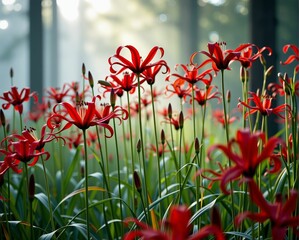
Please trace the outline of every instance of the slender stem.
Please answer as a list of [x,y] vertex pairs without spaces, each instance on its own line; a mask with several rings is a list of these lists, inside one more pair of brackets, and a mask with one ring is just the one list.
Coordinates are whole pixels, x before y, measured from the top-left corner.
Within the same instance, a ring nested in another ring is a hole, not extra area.
[[86,221],[87,235],[87,239],[89,240],[90,238],[90,231],[89,216],[89,212],[88,205],[89,207],[88,194],[88,166],[87,149],[87,142],[86,135],[86,131],[84,128],[83,132],[84,144],[84,152],[85,170],[84,168],[85,174],[85,199],[86,217]]

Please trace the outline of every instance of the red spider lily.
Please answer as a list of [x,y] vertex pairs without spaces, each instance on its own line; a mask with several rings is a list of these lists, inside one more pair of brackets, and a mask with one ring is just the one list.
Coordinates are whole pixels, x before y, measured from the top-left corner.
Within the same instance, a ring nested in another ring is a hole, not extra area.
[[212,80],[213,79],[211,73],[210,75],[211,70],[210,69],[206,70],[201,73],[199,73],[200,68],[201,70],[202,65],[198,66],[197,64],[192,64],[186,65],[182,64],[178,64],[177,66],[176,64],[176,69],[180,66],[184,72],[184,75],[177,74],[175,73],[170,75],[166,78],[167,82],[170,78],[170,77],[174,77],[178,78],[176,80],[180,79],[185,81],[189,83],[191,85],[193,85],[198,82],[202,82],[206,85],[210,85]]
[[[159,144],[158,147],[158,156],[159,158],[162,157],[163,153],[167,152],[167,148],[166,150],[167,144],[165,143],[163,144]],[[157,153],[157,150],[156,145],[152,144],[150,144],[150,147],[148,149],[155,154]]]
[[[292,44],[288,44],[283,47],[283,53],[287,53],[289,49],[293,50],[294,54],[289,56],[286,61],[280,63],[283,65],[287,65],[290,64],[295,61],[299,62],[299,49],[296,45]],[[299,70],[299,64],[298,64],[295,69],[297,73]]]
[[268,89],[272,91],[273,94],[271,95],[276,96],[278,93],[281,97],[282,96],[286,95],[289,96],[293,93],[295,93],[298,97],[299,95],[299,83],[297,80],[294,84],[293,81],[293,79],[288,77],[288,74],[283,75],[285,76],[279,75],[279,77],[278,77],[280,84],[276,83],[271,83],[268,85]]
[[[14,141],[9,141],[8,147],[7,150],[0,149],[0,152],[4,154],[5,155],[4,162],[4,169],[8,167],[13,169],[16,172],[20,174],[21,170],[17,168],[20,162],[28,163],[29,166],[34,166],[38,160],[39,156],[45,155],[47,160],[50,156],[51,155],[47,152],[36,152],[37,148],[37,147],[39,143],[37,142],[29,143],[31,142],[27,139],[21,139],[16,142]],[[29,163],[31,160],[33,159],[34,160],[30,163]]]
[[62,139],[63,141],[65,140],[61,137],[57,136],[51,131],[50,133],[46,133],[46,129],[47,125],[46,124],[42,126],[40,134],[40,138],[37,137],[36,130],[33,128],[26,128],[23,130],[21,135],[17,134],[12,134],[12,135],[7,137],[7,139],[27,140],[28,140],[29,144],[33,144],[35,146],[35,150],[38,151],[43,151],[45,144],[54,140]]
[[[155,65],[155,66],[148,68],[143,71],[140,76],[150,85],[153,85],[155,83],[157,74],[159,73],[162,67],[162,65]],[[167,71],[169,71],[169,70],[167,66]]]
[[164,231],[160,230],[156,230],[134,218],[129,218],[125,220],[127,224],[131,222],[135,223],[140,229],[131,231],[124,236],[124,240],[132,240],[136,238],[136,237],[140,237],[144,240],[156,239],[157,240],[196,240],[203,239],[211,235],[215,235],[215,239],[221,240],[225,239],[224,235],[219,226],[212,224],[203,227],[196,233],[192,235],[191,234],[192,227],[189,223],[191,216],[191,211],[185,206],[171,206],[170,212],[169,219],[163,222],[161,229],[165,229]]
[[68,93],[71,89],[68,84],[64,84],[62,88],[63,89],[50,87],[47,91],[48,98],[53,100],[57,103],[60,103],[64,101],[66,97],[69,97],[69,95]]
[[178,130],[184,127],[183,126],[185,120],[183,116],[183,113],[182,112],[178,115],[173,114],[171,118],[165,118],[165,121],[162,122],[170,124],[174,126],[175,130]]
[[[109,75],[106,79],[106,81],[109,77],[113,80],[111,83],[113,87],[113,85],[116,87],[112,88],[116,91],[117,91],[120,89],[124,90],[122,91],[130,92],[131,94],[135,92],[136,87],[138,86],[138,82],[136,77],[134,73],[132,73],[124,72],[122,79],[121,79],[116,75]],[[141,80],[140,83],[141,83],[145,80]]]
[[83,145],[83,135],[82,131],[74,131],[76,132],[72,132],[71,131],[70,136],[66,136],[63,138],[67,139],[67,142],[69,149],[75,148],[76,150],[82,143]]
[[[110,115],[99,119],[100,114],[97,112],[95,104],[95,98],[93,98],[93,101],[84,103],[83,102],[79,104],[75,107],[67,102],[63,102],[54,106],[53,110],[54,114],[49,117],[47,121],[47,124],[50,129],[55,129],[60,125],[53,124],[53,119],[58,118],[66,121],[67,122],[57,133],[65,130],[69,128],[73,125],[82,130],[85,130],[92,126],[97,126],[95,125],[101,126],[109,130],[112,137],[113,131],[112,127],[105,122],[114,116]],[[62,115],[57,107],[59,106],[63,107],[66,111],[68,115]]]
[[252,97],[248,97],[248,102],[253,101],[255,105],[256,106],[251,106],[247,103],[239,99],[239,106],[240,104],[250,109],[247,113],[246,111],[245,117],[258,111],[260,112],[262,116],[268,116],[271,114],[275,114],[280,117],[284,119],[284,115],[280,114],[281,112],[285,112],[286,109],[290,114],[291,110],[291,109],[289,105],[287,104],[283,104],[274,108],[271,107],[273,98],[267,95],[260,97],[255,93],[253,92],[249,92],[249,93]]
[[[103,96],[104,98],[106,97],[106,93],[111,93],[111,91],[114,91],[114,95],[115,93],[118,97],[122,97],[124,92],[123,88],[120,86],[119,86],[117,82],[115,82],[111,81],[107,84],[102,81],[97,82],[106,90],[103,92]],[[134,88],[135,89],[131,91],[133,91],[136,89]],[[108,78],[107,76],[106,80]]]
[[[235,163],[235,166],[228,168],[222,173],[220,186],[222,191],[226,194],[228,194],[226,187],[227,183],[238,178],[242,175],[246,178],[253,178],[255,174],[257,168],[259,164],[268,159],[270,159],[271,164],[273,168],[268,170],[271,174],[279,171],[281,167],[281,162],[279,158],[273,152],[276,147],[281,141],[279,138],[271,137],[266,143],[265,134],[261,132],[251,133],[249,129],[245,129],[243,130],[238,130],[236,134],[236,138],[229,141],[228,145],[215,145],[209,148],[208,153],[209,158],[211,158],[211,153],[217,149],[223,152],[231,161]],[[238,147],[238,151],[233,149],[235,146]],[[262,145],[262,149],[260,152],[259,150]]]
[[[110,72],[114,74],[117,74],[122,72],[126,70],[130,70],[134,73],[138,75],[142,74],[146,69],[156,66],[164,66],[166,69],[166,73],[168,70],[168,66],[165,60],[159,60],[155,62],[151,62],[159,51],[160,53],[160,59],[163,57],[164,53],[164,49],[160,47],[154,46],[151,50],[145,59],[143,60],[138,51],[136,48],[130,45],[125,45],[127,46],[121,46],[116,50],[116,54],[108,59],[108,61],[110,65]],[[129,60],[123,56],[122,55],[122,50],[124,49],[128,49],[130,53],[131,57],[131,60]],[[115,70],[114,66],[118,66],[122,67],[118,70]]]
[[49,107],[49,103],[48,103],[43,100],[41,103],[38,103],[38,102],[34,105],[32,110],[28,112],[28,119],[36,123],[42,118],[44,117]]
[[[166,86],[166,91],[171,93],[171,95],[169,97],[173,95],[177,95],[180,99],[184,99],[184,101],[186,97],[191,91],[192,87],[183,80],[182,79],[178,79],[173,82],[175,83],[173,83],[168,86]],[[173,90],[169,88],[170,87],[174,88],[173,89]]]
[[15,110],[22,114],[23,110],[23,103],[29,101],[30,97],[33,97],[35,102],[37,102],[38,98],[36,92],[32,92],[31,93],[30,88],[23,88],[19,93],[17,87],[13,86],[12,88],[11,86],[11,91],[7,91],[3,93],[3,96],[0,96],[0,99],[3,99],[6,103],[2,104],[3,109],[9,109],[10,105],[13,105]]
[[[267,50],[269,56],[272,55],[272,49],[268,47],[258,48],[256,45],[252,44],[242,44],[234,50],[227,50],[230,52],[240,52],[240,57],[239,55],[238,61],[240,62],[241,66],[247,69],[251,67],[253,62],[259,58],[262,54],[263,52]],[[257,50],[255,54],[253,51],[253,47],[254,48]]]
[[88,130],[87,133],[88,135],[87,142],[89,146],[96,143],[98,139],[97,140],[97,136],[98,136],[96,131],[94,131]]
[[270,203],[266,201],[263,195],[258,187],[255,182],[252,180],[248,182],[249,186],[249,190],[250,196],[252,200],[260,209],[260,213],[255,213],[247,211],[242,213],[237,216],[235,220],[237,224],[240,224],[245,218],[249,218],[254,221],[259,222],[264,222],[269,219],[271,223],[272,237],[273,240],[279,240],[285,238],[286,232],[288,227],[292,227],[295,235],[296,233],[299,237],[299,231],[296,229],[299,225],[299,216],[293,216],[293,213],[296,209],[296,205],[298,202],[298,192],[292,189],[288,198],[283,204],[283,199],[281,194],[277,194],[275,203]]
[[215,42],[217,43],[208,43],[208,53],[207,51],[203,51],[195,52],[191,57],[191,62],[193,62],[193,60],[198,53],[202,53],[208,57],[209,58],[200,65],[203,66],[209,63],[212,63],[212,69],[216,72],[220,71],[221,70],[230,70],[229,65],[232,61],[237,60],[238,60],[241,54],[240,52],[244,49],[251,45],[249,44],[245,44],[241,47],[238,48],[238,51],[234,50],[224,50],[223,51],[222,46],[226,46],[226,42],[219,43]]
[[[218,122],[222,124],[223,127],[225,127],[225,121],[224,114],[223,110],[219,109],[215,109],[212,114],[214,119]],[[227,116],[227,120],[228,124],[230,124],[236,121],[238,118],[234,116]]]
[[[71,98],[72,102],[75,103],[79,102],[84,101],[84,100],[89,92],[90,86],[86,86],[81,92],[79,89],[79,83],[77,82],[72,82],[67,84],[72,92],[73,93],[68,94]],[[87,97],[92,97],[89,93],[89,96]]]
[[[218,91],[211,93],[211,91],[216,87],[212,85],[210,85],[206,87],[208,88],[202,89],[195,88],[195,93],[194,100],[197,101],[198,104],[202,106],[205,105],[208,100],[215,98],[219,100],[219,102],[221,98],[219,96],[220,93]],[[190,102],[190,104],[192,100],[191,98]],[[190,94],[189,96],[191,96]]]
[[120,121],[122,120],[126,120],[128,117],[128,112],[124,109],[122,107],[116,106],[112,109],[112,106],[110,105],[104,104],[103,106],[102,104],[100,110],[98,106],[96,106],[96,115],[98,119],[102,119],[103,123],[109,124],[110,119],[115,118],[116,118]]

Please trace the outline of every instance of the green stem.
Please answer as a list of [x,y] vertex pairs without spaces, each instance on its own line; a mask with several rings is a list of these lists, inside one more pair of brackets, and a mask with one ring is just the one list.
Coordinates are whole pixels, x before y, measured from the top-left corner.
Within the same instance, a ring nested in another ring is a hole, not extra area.
[[89,207],[88,194],[88,165],[87,148],[87,143],[86,134],[86,130],[83,130],[84,146],[84,152],[85,170],[84,168],[85,174],[85,199],[86,217],[86,221],[87,235],[87,239],[89,240],[90,238],[90,231],[89,216],[89,212],[88,205]]

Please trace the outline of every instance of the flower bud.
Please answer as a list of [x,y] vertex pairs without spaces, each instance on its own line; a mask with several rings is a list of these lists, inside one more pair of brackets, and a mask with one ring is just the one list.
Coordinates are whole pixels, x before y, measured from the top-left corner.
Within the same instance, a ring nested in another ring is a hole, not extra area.
[[261,64],[264,66],[266,66],[266,61],[264,57],[262,56],[264,55],[260,55],[259,59],[260,59]]
[[112,107],[114,107],[116,102],[116,98],[117,94],[116,96],[115,92],[113,88],[111,88],[110,93],[110,103]]
[[10,68],[10,78],[13,78],[14,74],[13,68]]
[[88,77],[89,83],[92,89],[94,86],[94,82],[93,77],[90,71],[88,73]]
[[141,140],[139,139],[137,143],[137,152],[140,153],[141,149]]
[[82,75],[85,76],[86,72],[85,64],[83,62],[82,67]]
[[5,126],[6,122],[5,116],[3,111],[4,110],[0,109],[0,117],[1,121],[0,121],[2,126]]
[[195,153],[198,154],[199,154],[200,148],[200,146],[198,138],[196,136],[194,145],[195,147]]
[[134,181],[135,186],[138,192],[141,193],[142,189],[141,182],[140,178],[137,172],[138,171],[134,171],[133,175]]
[[161,142],[164,146],[165,142],[165,133],[163,129],[161,131]]
[[184,124],[184,118],[183,113],[181,110],[179,117],[179,128],[182,129]]
[[29,180],[29,187],[28,185],[29,195],[29,200],[31,203],[34,199],[35,189],[35,181],[34,176],[32,173]]
[[169,103],[168,108],[168,116],[171,120],[172,116],[172,108],[171,103]]
[[246,69],[242,66],[241,65],[240,72],[240,79],[242,83],[244,83],[246,79]]
[[226,99],[229,104],[231,100],[231,91],[229,90],[227,90]]
[[266,70],[265,74],[268,78],[270,76],[273,71],[274,67],[273,65],[271,66]]

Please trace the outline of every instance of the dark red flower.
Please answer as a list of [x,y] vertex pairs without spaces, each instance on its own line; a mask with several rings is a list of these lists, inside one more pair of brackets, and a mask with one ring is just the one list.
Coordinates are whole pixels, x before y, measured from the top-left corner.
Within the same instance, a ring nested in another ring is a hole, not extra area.
[[[163,65],[155,65],[155,66],[145,69],[141,74],[141,78],[143,78],[149,85],[153,85],[155,83],[157,74],[159,73]],[[166,74],[169,70],[167,66],[167,68],[167,72],[165,72]]]
[[240,56],[241,55],[240,51],[248,46],[250,46],[250,44],[242,46],[242,48],[239,48],[238,51],[232,50],[228,50],[222,49],[223,46],[223,49],[226,45],[226,43],[225,42],[219,43],[215,42],[217,43],[208,43],[208,53],[207,51],[203,51],[195,52],[191,57],[191,62],[193,62],[193,60],[198,53],[202,53],[208,57],[208,59],[204,61],[201,65],[202,66],[207,65],[205,64],[211,63],[214,71],[217,72],[221,70],[230,70],[229,65],[232,61],[237,60]]
[[[212,93],[212,90],[217,87],[210,85],[205,88],[206,89],[201,89],[195,88],[195,91],[194,100],[197,101],[198,104],[202,106],[205,105],[208,100],[215,98],[219,100],[221,99],[219,95],[220,93],[217,91],[216,91]],[[192,100],[191,98],[191,100],[190,103]]]
[[201,70],[202,65],[198,66],[197,64],[188,64],[186,65],[182,64],[178,64],[177,66],[176,64],[176,69],[179,67],[181,67],[184,72],[184,75],[177,74],[175,73],[170,75],[166,78],[167,82],[170,78],[171,77],[176,77],[176,80],[180,79],[185,81],[189,83],[190,85],[194,85],[195,83],[202,82],[206,85],[210,85],[212,80],[213,79],[211,73],[210,75],[211,70],[209,69],[199,73],[200,68]]
[[2,104],[3,109],[9,109],[10,105],[13,105],[15,110],[22,114],[23,110],[23,103],[29,101],[30,97],[33,97],[36,103],[38,101],[36,92],[32,92],[31,93],[30,88],[23,88],[19,93],[17,87],[13,86],[15,87],[11,87],[11,91],[4,92],[2,97],[1,95],[0,98],[1,99],[8,103],[6,103]]
[[[229,50],[229,51],[234,52],[240,52],[240,56],[238,57],[238,61],[242,64],[240,65],[246,69],[247,69],[251,67],[253,62],[259,58],[262,54],[263,52],[267,50],[269,57],[272,53],[272,49],[268,47],[266,47],[260,48],[253,44],[241,44],[240,46],[233,50]],[[255,54],[254,52],[254,47],[256,50]]]
[[249,186],[249,190],[250,196],[252,200],[260,209],[260,213],[255,213],[247,211],[240,214],[236,217],[236,223],[239,224],[246,218],[250,218],[252,220],[256,222],[264,222],[269,219],[271,223],[272,237],[273,240],[279,240],[285,238],[286,232],[288,227],[292,227],[295,235],[296,233],[299,237],[299,231],[296,229],[299,225],[299,216],[293,216],[293,212],[296,210],[296,206],[298,203],[298,192],[292,189],[288,198],[283,204],[283,199],[281,194],[278,194],[274,203],[267,202],[260,190],[256,184],[253,180],[248,182]]
[[144,240],[148,240],[152,239],[159,240],[196,240],[194,239],[200,240],[212,235],[218,240],[223,240],[225,239],[224,235],[219,226],[213,224],[207,225],[200,229],[199,231],[192,235],[191,234],[192,227],[189,223],[191,216],[191,211],[185,206],[172,206],[170,210],[170,214],[168,220],[164,221],[161,228],[162,230],[156,230],[134,218],[129,218],[125,220],[127,224],[131,222],[135,223],[140,229],[131,231],[124,236],[124,240],[133,240],[140,236]]
[[[289,56],[286,61],[280,63],[283,65],[287,65],[290,64],[295,61],[299,62],[299,49],[296,45],[292,44],[288,44],[283,47],[283,53],[285,53],[286,54],[290,48],[294,53],[294,54]],[[299,71],[299,64],[298,64],[295,69],[296,69],[296,73],[297,72]]]
[[71,89],[69,85],[70,84],[64,84],[62,88],[63,89],[50,87],[47,91],[48,98],[53,100],[57,103],[60,103],[64,101],[66,97],[69,97],[68,93]]
[[[190,84],[186,83],[186,81],[182,79],[177,79],[171,84],[167,86],[166,87],[166,91],[171,93],[172,94],[168,97],[175,95],[177,95],[180,99],[184,99],[184,101],[187,95],[191,92],[192,86],[191,88]],[[174,89],[171,89],[172,88]]]
[[172,117],[170,118],[165,118],[165,121],[162,122],[170,124],[174,126],[175,130],[178,130],[182,128],[183,127],[183,123],[185,119],[181,117],[183,116],[183,115],[182,111],[181,113],[177,115],[178,114],[172,114]]
[[[134,73],[132,73],[124,72],[122,77],[121,79],[116,75],[110,75],[105,79],[111,78],[112,80],[111,85],[110,89],[113,85],[114,86],[113,88],[116,92],[117,91],[120,89],[124,90],[122,91],[130,92],[131,94],[135,92],[136,87],[138,86],[138,82],[136,77]],[[141,82],[142,83],[144,80],[141,81]],[[103,85],[106,89],[105,85]]]
[[[220,186],[222,191],[227,194],[226,185],[229,182],[238,178],[242,175],[246,178],[253,178],[255,174],[257,168],[260,163],[266,160],[270,160],[272,167],[272,169],[267,170],[271,173],[278,172],[281,167],[281,163],[280,158],[273,154],[277,144],[281,142],[280,138],[272,137],[266,142],[265,134],[261,132],[251,133],[249,129],[242,130],[238,130],[236,134],[236,138],[230,140],[227,145],[214,145],[209,148],[208,153],[209,158],[211,158],[211,154],[217,149],[223,152],[235,165],[228,168],[222,173]],[[259,150],[261,145],[263,146],[261,151]]]
[[[247,113],[246,111],[245,117],[258,111],[260,112],[262,116],[268,116],[271,114],[275,114],[280,117],[284,119],[284,115],[280,114],[282,112],[284,113],[286,109],[290,115],[291,110],[290,106],[287,104],[283,104],[274,108],[272,106],[272,102],[273,98],[267,95],[264,95],[260,97],[255,93],[253,92],[249,92],[249,93],[252,97],[248,97],[248,103],[241,101],[239,98],[239,106],[240,104],[250,109]],[[252,101],[255,105],[256,106],[251,106],[248,104]]]
[[275,96],[278,94],[281,96],[287,95],[289,96],[293,93],[295,93],[298,97],[299,95],[299,83],[297,80],[294,84],[293,81],[293,79],[288,77],[288,74],[283,75],[285,76],[279,75],[279,77],[278,78],[280,83],[271,83],[268,85],[268,89],[272,91],[273,94],[271,95]]
[[[151,50],[145,59],[143,60],[138,51],[136,48],[130,45],[125,45],[127,46],[121,46],[116,50],[116,54],[109,58],[108,61],[110,65],[110,72],[114,74],[118,74],[124,71],[129,70],[138,75],[142,73],[147,69],[156,66],[164,66],[168,71],[168,67],[167,64],[165,60],[159,60],[155,62],[151,62],[159,51],[160,53],[160,58],[162,58],[164,54],[164,49],[160,47],[154,46]],[[128,49],[130,53],[131,57],[130,61],[122,55],[122,50],[124,49]],[[116,66],[120,66],[120,69],[116,70],[114,67]]]

